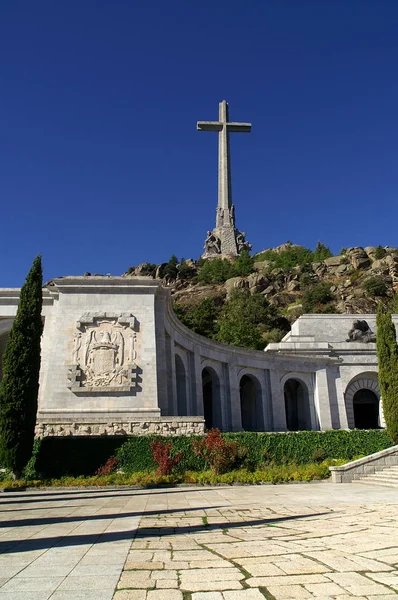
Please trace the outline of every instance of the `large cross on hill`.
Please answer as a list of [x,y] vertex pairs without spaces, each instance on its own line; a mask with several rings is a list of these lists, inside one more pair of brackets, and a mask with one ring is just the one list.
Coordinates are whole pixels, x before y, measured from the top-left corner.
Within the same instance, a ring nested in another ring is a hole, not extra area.
[[207,121],[197,122],[197,130],[202,131],[217,131],[219,135],[218,170],[218,199],[216,229],[212,232],[208,232],[208,237],[205,244],[205,252],[203,256],[208,257],[219,254],[230,256],[236,256],[244,248],[251,247],[244,239],[245,235],[236,229],[232,200],[231,179],[229,134],[235,132],[251,132],[251,123],[229,122],[228,104],[224,99],[219,105],[219,121]]
[[207,121],[197,122],[197,129],[201,131],[219,131],[218,182],[218,206],[224,209],[231,208],[232,204],[231,181],[230,156],[229,137],[230,132],[251,132],[251,124],[247,123],[229,122],[229,109],[227,101],[223,100],[219,105],[219,121],[212,122]]

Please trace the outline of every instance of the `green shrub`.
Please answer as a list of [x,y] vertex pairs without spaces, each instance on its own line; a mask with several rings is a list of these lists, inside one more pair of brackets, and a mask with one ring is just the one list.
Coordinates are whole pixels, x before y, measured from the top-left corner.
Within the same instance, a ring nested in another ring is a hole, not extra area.
[[254,261],[271,261],[271,268],[282,268],[285,272],[297,266],[306,267],[312,263],[321,261],[331,256],[332,256],[331,250],[319,241],[314,252],[307,248],[290,244],[288,248],[282,252],[277,252],[273,250],[268,250],[259,254],[254,257]]
[[307,265],[313,261],[313,253],[309,249],[299,246],[292,246],[292,247],[280,253],[273,250],[268,250],[255,256],[255,261],[269,261],[272,263],[271,268],[280,268],[285,271],[297,266]]
[[0,486],[9,489],[19,489],[27,486],[36,488],[45,487],[91,487],[124,485],[131,486],[151,487],[187,483],[202,485],[219,485],[277,483],[285,483],[293,481],[307,481],[325,479],[330,476],[329,463],[325,461],[320,464],[308,464],[304,465],[292,464],[280,466],[274,465],[261,469],[254,470],[242,469],[233,470],[222,474],[217,474],[213,471],[188,471],[180,474],[174,473],[170,475],[160,475],[153,472],[139,472],[132,474],[115,473],[110,475],[101,475],[73,477],[67,476],[56,479],[28,480],[19,480],[3,479]]
[[386,296],[388,288],[383,278],[379,276],[374,276],[376,277],[371,277],[364,282],[364,287],[369,296],[374,297],[378,296],[381,297]]
[[195,332],[209,338],[213,338],[217,331],[217,320],[222,308],[223,298],[221,297],[205,297],[196,305],[184,305],[176,303],[173,306],[175,312],[177,316],[182,322],[185,325]]
[[323,242],[318,242],[312,257],[313,262],[319,262],[331,257],[332,253],[329,248],[322,243]]
[[249,251],[244,249],[241,253],[236,260],[234,264],[234,269],[237,276],[247,276],[254,272],[254,258],[250,256]]
[[384,258],[386,254],[386,250],[380,245],[378,245],[375,252],[375,256],[374,254],[376,260],[379,260]]
[[302,302],[304,312],[308,313],[331,312],[333,310],[326,310],[330,306],[334,298],[330,288],[330,284],[323,282],[314,285],[305,291]]
[[197,278],[198,283],[205,284],[220,284],[225,282],[226,280],[236,276],[235,265],[228,260],[217,258],[215,259],[205,260],[198,273]]

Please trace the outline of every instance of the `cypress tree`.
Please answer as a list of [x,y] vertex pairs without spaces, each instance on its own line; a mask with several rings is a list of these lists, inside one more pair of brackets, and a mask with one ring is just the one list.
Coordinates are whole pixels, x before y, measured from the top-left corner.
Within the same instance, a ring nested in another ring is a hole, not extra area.
[[379,371],[378,376],[387,431],[393,442],[393,443],[398,444],[398,348],[396,340],[396,331],[391,317],[391,313],[385,311],[383,304],[379,302],[376,322],[377,328],[377,350]]
[[42,331],[41,311],[42,307],[42,271],[41,256],[37,256],[21,290],[17,314],[12,326],[3,357],[3,378],[0,385],[0,461],[3,466],[9,468],[13,473],[15,478],[19,478],[23,468],[31,457],[33,447],[37,408],[38,387],[40,364],[40,343]]
[[398,314],[398,290],[396,290],[394,294],[393,301],[393,314]]

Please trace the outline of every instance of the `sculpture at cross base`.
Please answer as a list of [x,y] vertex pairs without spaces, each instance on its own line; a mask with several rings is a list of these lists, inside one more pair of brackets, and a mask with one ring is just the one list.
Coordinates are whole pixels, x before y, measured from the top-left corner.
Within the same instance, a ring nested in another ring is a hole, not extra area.
[[250,250],[251,246],[245,239],[245,233],[238,230],[235,225],[235,211],[232,203],[229,136],[230,132],[251,132],[251,123],[245,123],[229,122],[227,101],[222,101],[219,105],[219,121],[213,122],[197,122],[197,129],[201,131],[217,131],[219,135],[218,174],[218,202],[216,214],[216,226],[213,231],[207,233],[204,247],[205,251],[201,258],[228,257],[236,257],[244,250]]

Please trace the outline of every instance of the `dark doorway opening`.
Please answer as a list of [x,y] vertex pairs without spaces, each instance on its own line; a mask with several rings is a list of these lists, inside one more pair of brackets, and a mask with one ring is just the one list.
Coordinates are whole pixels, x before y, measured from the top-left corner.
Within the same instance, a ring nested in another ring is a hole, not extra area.
[[375,429],[379,428],[379,400],[374,392],[368,389],[363,388],[356,392],[353,398],[354,420],[355,429]]
[[217,373],[211,368],[208,367],[203,369],[202,374],[203,403],[204,415],[206,429],[217,428],[221,428],[221,409],[220,386],[220,382]]
[[264,431],[264,420],[262,406],[262,398],[261,385],[257,379],[250,375],[243,375],[240,381],[240,394],[241,416],[241,422],[243,430],[248,431]]
[[184,364],[180,356],[176,353],[175,358],[176,384],[177,398],[177,406],[178,416],[184,416],[188,415],[187,396],[187,381],[185,369]]
[[286,420],[286,426],[289,431],[307,430],[311,430],[311,419],[310,414],[308,392],[306,387],[299,381],[295,379],[289,379],[285,384],[284,389]]

